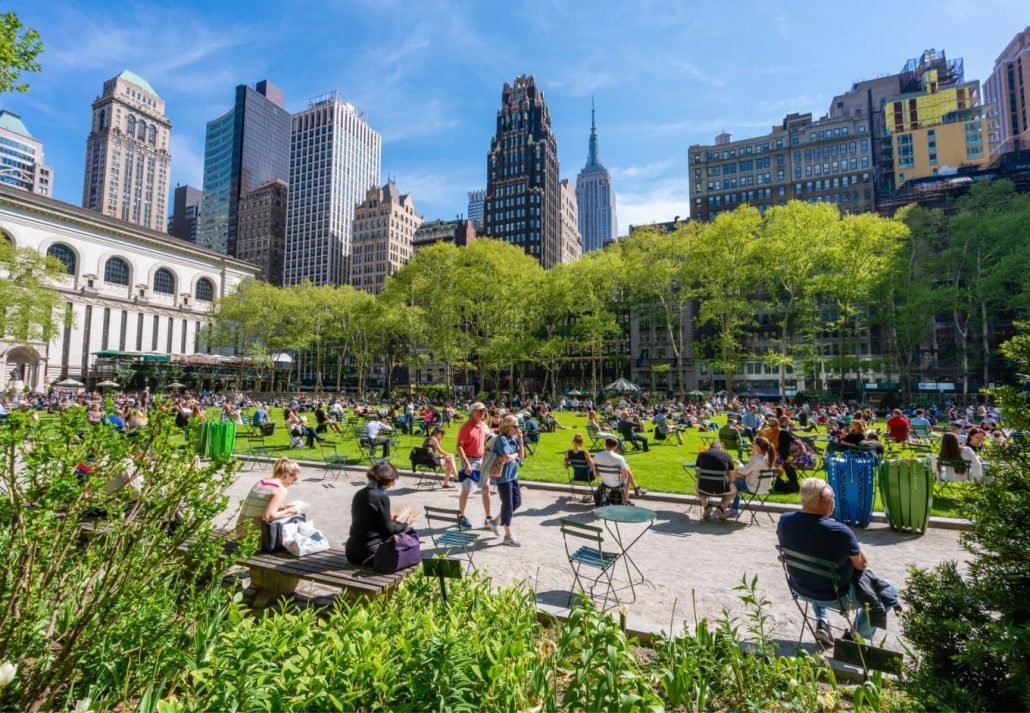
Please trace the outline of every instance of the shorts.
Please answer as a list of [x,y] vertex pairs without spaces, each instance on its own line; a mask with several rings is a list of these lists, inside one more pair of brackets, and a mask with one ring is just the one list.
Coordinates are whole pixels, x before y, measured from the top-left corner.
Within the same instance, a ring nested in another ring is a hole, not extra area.
[[482,458],[469,458],[469,462],[472,469],[470,474],[463,469],[458,471],[458,477],[459,483],[464,491],[471,492],[477,484],[481,487],[489,487],[486,483],[481,482],[481,474],[480,467],[482,463]]

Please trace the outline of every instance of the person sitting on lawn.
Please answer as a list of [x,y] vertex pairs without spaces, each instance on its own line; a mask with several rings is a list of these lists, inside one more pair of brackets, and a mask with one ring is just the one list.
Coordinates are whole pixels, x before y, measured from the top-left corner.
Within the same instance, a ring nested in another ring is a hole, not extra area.
[[635,449],[641,449],[645,452],[649,451],[648,440],[646,437],[639,434],[635,429],[636,425],[631,419],[628,409],[623,409],[620,415],[620,419],[618,423],[618,431],[624,441],[629,441]]
[[567,471],[570,467],[581,472],[589,473],[591,481],[594,476],[594,464],[592,456],[584,447],[584,439],[582,435],[577,433],[573,436],[571,449],[567,450],[564,459],[563,466]]
[[390,434],[393,430],[388,423],[388,416],[381,415],[376,419],[371,420],[366,425],[363,434],[369,443],[373,458],[376,447],[381,445],[384,459],[388,459],[390,454],[391,438]]
[[910,422],[903,414],[901,410],[896,408],[892,412],[892,417],[888,420],[886,425],[889,430],[891,438],[898,443],[904,443],[909,439],[910,426]]
[[[600,424],[598,420],[596,411],[590,410],[588,413],[588,418],[586,426],[588,430],[593,430],[596,434],[597,438],[603,441],[608,438],[615,438],[618,442],[619,440],[616,434],[606,431]],[[623,449],[620,441],[619,446],[619,452],[622,452]]]
[[736,492],[731,507],[726,513],[728,517],[739,517],[741,493],[753,493],[757,491],[761,471],[776,469],[776,450],[765,437],[757,436],[752,440],[751,454],[747,463],[731,473],[731,481]]
[[[647,492],[639,487],[625,458],[616,452],[619,445],[619,439],[610,436],[605,438],[605,450],[597,454],[594,458],[595,469],[601,476],[602,481],[609,489],[621,491],[624,504],[631,505],[627,488],[633,488],[634,494],[639,496]],[[618,469],[618,475],[614,474],[615,469]]]
[[733,453],[741,450],[742,438],[740,428],[735,417],[731,416],[727,418],[727,423],[718,430],[718,438],[727,452]]
[[444,450],[442,446],[442,440],[445,435],[444,429],[439,426],[435,426],[432,430],[429,436],[425,441],[423,446],[429,449],[433,454],[437,464],[443,466],[444,472],[443,488],[453,488],[451,478],[457,478],[456,463],[456,455]]
[[658,409],[652,418],[655,428],[655,434],[656,440],[659,440],[657,435],[662,434],[666,439],[674,435],[677,440],[678,445],[682,445],[683,441],[680,429],[676,426],[670,423],[664,409]]
[[[735,493],[732,476],[733,462],[731,457],[724,451],[720,442],[715,440],[708,449],[698,453],[695,464],[698,471],[716,471],[728,473],[730,478],[727,488],[720,492],[706,489],[702,492],[699,472],[697,480],[697,491],[703,511],[703,519],[708,520],[714,508],[718,508],[718,516],[720,520],[724,520],[728,517],[727,509]],[[713,497],[718,499],[717,503],[711,502]]]
[[[952,433],[946,433],[942,435],[940,449],[934,464],[938,479],[942,481],[961,482],[972,479],[978,481],[983,478],[983,467],[979,458],[972,448],[968,445],[961,444],[956,436]],[[951,461],[954,465],[941,465],[940,460]],[[965,467],[959,465],[960,461],[966,463]]]

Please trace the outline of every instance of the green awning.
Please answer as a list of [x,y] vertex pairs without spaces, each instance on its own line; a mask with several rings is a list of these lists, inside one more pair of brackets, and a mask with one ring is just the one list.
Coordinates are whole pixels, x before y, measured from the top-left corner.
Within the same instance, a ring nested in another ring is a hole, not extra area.
[[166,362],[170,362],[171,356],[167,354],[143,354],[142,357],[144,362],[162,363]]
[[94,355],[101,358],[132,358],[133,355],[129,353],[116,350],[102,350],[104,351],[95,352]]

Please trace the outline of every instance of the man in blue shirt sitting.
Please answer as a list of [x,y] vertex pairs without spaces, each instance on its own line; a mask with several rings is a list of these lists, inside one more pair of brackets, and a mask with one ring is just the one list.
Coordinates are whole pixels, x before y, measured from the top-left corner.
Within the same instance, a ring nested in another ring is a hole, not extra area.
[[790,570],[790,586],[801,598],[813,604],[817,620],[816,639],[827,646],[833,645],[833,637],[827,616],[827,608],[840,609],[840,600],[850,603],[860,610],[855,621],[856,632],[868,640],[874,634],[866,612],[858,600],[853,584],[867,566],[867,561],[852,530],[844,524],[832,519],[835,495],[828,482],[815,478],[807,478],[801,486],[802,511],[784,514],[779,520],[777,535],[781,547],[816,558],[832,561],[837,564],[838,581],[841,588],[847,587],[846,596],[834,591],[831,583],[827,578],[799,570]]

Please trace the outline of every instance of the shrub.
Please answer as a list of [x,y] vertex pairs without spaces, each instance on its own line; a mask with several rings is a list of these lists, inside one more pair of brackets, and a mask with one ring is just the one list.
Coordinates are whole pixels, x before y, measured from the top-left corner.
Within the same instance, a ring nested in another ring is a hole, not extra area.
[[[972,554],[968,576],[963,576],[954,562],[943,564],[931,571],[912,569],[904,595],[909,606],[902,618],[905,635],[917,657],[908,673],[907,688],[930,708],[969,710],[1030,710],[1030,596],[1030,560],[1024,534],[1030,526],[1030,444],[1025,436],[991,452],[990,481],[965,490],[963,512],[974,524],[962,537],[963,546]],[[993,393],[1008,423],[1025,429],[1030,422],[1030,398],[1012,387]],[[1024,333],[1011,341],[1006,351],[1020,372],[1030,372],[1030,335]]]
[[[17,679],[0,690],[0,709],[38,710],[58,708],[85,697],[102,706],[133,699],[153,680],[168,676],[177,664],[175,654],[195,636],[194,622],[222,609],[227,594],[218,588],[226,563],[221,562],[221,544],[211,537],[211,521],[227,504],[222,494],[232,475],[224,462],[201,466],[177,445],[182,440],[168,419],[157,414],[148,427],[131,438],[105,426],[88,426],[80,409],[37,422],[25,414],[12,414],[0,431],[0,492],[0,552],[5,564],[0,579],[0,661],[17,665]],[[95,525],[94,534],[84,537],[83,522]]]

